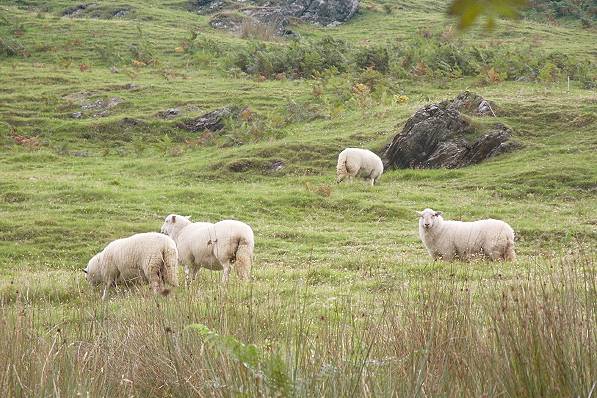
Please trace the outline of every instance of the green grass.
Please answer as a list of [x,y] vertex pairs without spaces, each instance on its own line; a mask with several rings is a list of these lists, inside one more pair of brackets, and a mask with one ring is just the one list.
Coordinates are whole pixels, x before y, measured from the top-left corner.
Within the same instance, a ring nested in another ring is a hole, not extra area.
[[[61,11],[72,2],[0,2],[0,37],[18,41],[28,53],[0,57],[0,358],[0,389],[4,396],[92,395],[98,396],[588,396],[597,381],[595,251],[597,115],[595,91],[583,89],[578,81],[549,83],[503,82],[487,85],[475,77],[387,79],[388,87],[361,101],[352,99],[351,86],[360,77],[351,72],[312,79],[263,81],[228,69],[230,52],[248,46],[250,42],[207,27],[209,18],[188,12],[184,2],[130,1],[125,3],[99,2],[105,9],[127,5],[134,10],[129,19],[61,18]],[[147,287],[115,292],[107,303],[100,302],[100,293],[87,284],[80,269],[111,240],[138,232],[158,230],[166,214],[175,212],[210,222],[232,217],[252,225],[257,240],[252,283],[219,286],[220,273],[203,270],[190,289],[176,288],[168,298],[153,297]],[[523,149],[474,166],[456,170],[394,170],[384,173],[379,186],[334,184],[336,154],[349,145],[381,150],[418,107],[455,96],[468,88],[498,104],[498,118],[473,118],[477,124],[506,123]],[[427,207],[442,210],[447,218],[469,220],[491,217],[505,220],[517,231],[517,263],[433,263],[418,238],[416,211]],[[292,26],[308,41],[328,35],[361,43],[406,41],[430,26],[439,33],[452,23],[443,16],[443,2],[412,1],[387,16],[378,2],[368,1],[354,21],[329,30],[306,25]],[[541,50],[594,57],[593,33],[572,22],[556,27],[528,21],[517,23],[500,21],[496,32],[470,31],[461,38],[467,43],[485,42],[513,49],[532,40]],[[206,137],[177,128],[179,122],[228,104],[247,106],[256,114],[252,123],[229,122],[224,132]],[[80,106],[116,97],[123,101],[102,117]],[[192,31],[198,31],[202,49],[181,53],[174,50],[188,41]],[[156,114],[174,106],[182,111],[181,117],[165,121]],[[131,64],[138,54],[153,62],[139,68]],[[35,137],[29,146],[17,144],[15,136]],[[408,96],[406,103],[394,103],[394,94]],[[275,161],[285,162],[282,171],[270,170]]]

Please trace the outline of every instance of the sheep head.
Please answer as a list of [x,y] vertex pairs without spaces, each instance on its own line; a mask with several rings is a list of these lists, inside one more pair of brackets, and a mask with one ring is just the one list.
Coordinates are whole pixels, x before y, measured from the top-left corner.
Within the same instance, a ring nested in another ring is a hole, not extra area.
[[427,231],[432,229],[431,228],[443,220],[442,216],[442,212],[436,211],[429,208],[427,208],[422,211],[417,213],[419,216],[419,226]]
[[165,219],[160,231],[163,234],[165,234],[173,238],[177,235],[180,230],[186,226],[191,223],[189,215],[187,217],[174,214],[169,214]]
[[89,261],[87,265],[83,270],[85,277],[90,284],[94,285],[100,285],[101,281],[100,262],[101,252],[92,257]]

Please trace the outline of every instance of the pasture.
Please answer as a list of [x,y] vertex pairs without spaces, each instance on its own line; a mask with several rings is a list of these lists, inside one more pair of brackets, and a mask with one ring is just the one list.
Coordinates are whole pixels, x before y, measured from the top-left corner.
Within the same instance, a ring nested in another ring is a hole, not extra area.
[[[596,165],[597,125],[595,90],[560,76],[550,81],[487,80],[485,68],[479,76],[375,76],[371,95],[355,95],[352,86],[368,77],[361,71],[329,71],[310,78],[262,78],[240,71],[229,59],[255,42],[209,28],[208,17],[194,14],[175,2],[133,0],[127,3],[135,12],[123,20],[60,17],[67,1],[0,2],[0,37],[23,51],[0,53],[0,389],[4,396],[414,396],[487,397],[510,396],[595,396],[597,378]],[[112,240],[139,232],[158,231],[166,214],[191,215],[195,221],[243,220],[255,230],[255,255],[251,283],[242,283],[234,273],[226,287],[220,283],[221,273],[202,269],[189,289],[181,285],[167,297],[153,296],[148,286],[115,291],[107,302],[100,301],[101,291],[88,285],[82,271],[90,258]],[[379,153],[419,107],[455,96],[467,88],[499,104],[497,118],[470,117],[478,126],[498,121],[512,128],[522,149],[464,169],[387,170],[374,188],[359,180],[351,184],[335,184],[336,155],[346,147],[365,147]],[[516,230],[516,263],[432,261],[418,237],[418,211],[428,207],[443,211],[445,219],[472,220],[491,217],[507,221]],[[420,26],[431,26],[434,34],[445,32],[452,23],[443,16],[443,2],[404,1],[405,13],[384,14],[381,2],[368,0],[355,20],[330,30],[302,24],[295,28],[307,42],[329,35],[346,41],[403,41],[420,34]],[[514,52],[531,38],[541,51],[558,51],[571,57],[594,57],[594,31],[569,21],[555,27],[535,21],[502,22],[492,34],[475,30],[462,34],[460,46],[490,40]],[[229,104],[251,108],[251,119],[227,122],[222,134],[192,133],[179,127],[180,121]],[[157,114],[176,107],[183,115],[171,120]],[[200,42],[197,48],[175,50],[190,41]],[[594,58],[588,72],[595,76]]]

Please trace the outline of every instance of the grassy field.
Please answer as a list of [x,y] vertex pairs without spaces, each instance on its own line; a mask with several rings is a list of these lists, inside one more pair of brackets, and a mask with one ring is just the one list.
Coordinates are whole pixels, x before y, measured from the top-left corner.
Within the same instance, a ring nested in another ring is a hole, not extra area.
[[[553,75],[551,81],[498,79],[487,84],[486,69],[477,75],[379,76],[370,96],[353,96],[352,85],[368,76],[366,71],[327,72],[314,77],[269,79],[241,72],[231,59],[256,43],[208,27],[209,17],[187,12],[185,2],[131,1],[125,3],[97,1],[106,14],[121,6],[131,10],[124,19],[60,17],[71,1],[0,1],[0,391],[3,396],[459,396],[484,397],[561,396],[588,397],[597,395],[597,275],[596,271],[597,95],[582,81]],[[240,219],[253,227],[257,241],[252,283],[221,286],[219,273],[203,270],[190,288],[178,287],[167,297],[154,297],[147,286],[114,292],[107,303],[85,280],[81,268],[110,241],[138,232],[157,231],[167,213],[189,214],[196,220]],[[349,145],[381,150],[420,106],[454,97],[467,88],[497,103],[497,118],[471,118],[477,126],[500,122],[512,128],[523,149],[474,166],[456,170],[390,170],[373,189],[362,183],[335,185],[336,154]],[[473,31],[458,35],[444,16],[445,2],[403,1],[388,15],[380,2],[368,0],[353,21],[330,30],[307,25],[292,26],[308,43],[330,35],[362,47],[383,43],[409,43],[429,31],[461,45],[517,50],[531,44],[535,50],[594,60],[587,73],[595,82],[595,30],[570,21],[555,26],[529,21],[499,23],[496,32]],[[468,220],[491,217],[505,220],[517,231],[517,263],[432,262],[419,239],[416,211],[427,207],[443,211],[446,218]],[[252,117],[246,122],[229,121],[221,134],[191,133],[176,126],[182,121],[228,104],[251,108]],[[158,114],[176,106],[182,115],[169,121]],[[284,47],[288,44],[279,38],[268,45]]]

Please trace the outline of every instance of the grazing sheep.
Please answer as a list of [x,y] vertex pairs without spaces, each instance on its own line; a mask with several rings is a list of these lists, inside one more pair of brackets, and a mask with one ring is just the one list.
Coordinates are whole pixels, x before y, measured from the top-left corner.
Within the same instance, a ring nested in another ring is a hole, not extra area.
[[514,231],[508,224],[500,220],[488,219],[471,222],[451,221],[445,221],[442,217],[442,213],[428,208],[418,213],[420,217],[419,222],[419,235],[429,253],[435,260],[440,259],[451,261],[455,256],[465,261],[480,256],[489,258],[493,261],[499,260],[514,261],[516,257],[514,249]]
[[227,283],[230,271],[233,265],[240,277],[245,280],[249,279],[253,259],[254,237],[252,229],[247,224],[233,220],[225,220],[214,224],[208,223],[192,223],[187,217],[173,214],[167,216],[161,228],[161,232],[170,236],[176,243],[179,253],[179,262],[184,265],[186,280],[194,279],[199,269],[203,267],[213,270],[223,270],[222,282]]
[[84,271],[89,282],[94,285],[104,285],[102,299],[106,299],[109,286],[120,283],[149,282],[154,292],[166,295],[170,291],[164,288],[165,282],[175,287],[177,283],[177,276],[178,254],[176,246],[173,240],[165,235],[154,232],[137,234],[113,241],[91,259]]
[[376,183],[383,172],[383,163],[379,156],[367,149],[353,148],[345,148],[339,155],[337,165],[337,177],[336,182],[340,184],[347,176],[351,183],[353,178],[358,176],[370,181],[371,187]]

